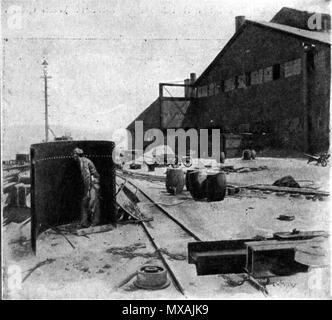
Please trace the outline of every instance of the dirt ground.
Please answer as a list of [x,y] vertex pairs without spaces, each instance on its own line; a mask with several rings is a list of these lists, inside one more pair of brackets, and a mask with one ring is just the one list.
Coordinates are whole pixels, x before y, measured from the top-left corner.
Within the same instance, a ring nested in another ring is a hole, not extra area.
[[[10,299],[184,299],[172,284],[164,290],[150,291],[136,288],[133,283],[134,278],[119,288],[116,287],[140,266],[146,263],[161,263],[154,249],[139,225],[132,224],[118,225],[116,229],[104,233],[92,234],[87,237],[68,235],[68,238],[75,248],[71,247],[64,237],[58,234],[47,232],[40,236],[37,243],[37,256],[32,253],[30,247],[30,224],[22,226],[16,223],[11,223],[3,228],[5,283],[5,298]],[[135,180],[137,184],[158,203],[177,204],[166,209],[197,234],[203,240],[216,240],[246,238],[258,235],[269,236],[278,231],[290,231],[295,228],[299,230],[330,230],[329,197],[314,200],[303,197],[297,198],[291,196],[252,190],[243,190],[235,197],[227,197],[221,202],[194,201],[186,190],[176,196],[167,195],[164,183],[139,180]],[[178,271],[178,276],[186,286],[189,299],[234,299],[323,298],[330,298],[330,268],[319,269],[315,268],[306,273],[275,279],[267,286],[269,293],[268,298],[247,283],[242,281],[239,275],[220,276],[197,276],[195,267],[183,259],[173,262]],[[247,185],[260,183],[270,184],[283,176],[291,174],[302,186],[317,187],[321,190],[329,191],[329,166],[324,168],[313,164],[306,164],[306,160],[259,158],[251,161],[245,161],[238,159],[227,159],[225,165],[234,165],[234,167],[248,167],[267,166],[267,170],[241,173],[231,173],[227,175],[227,182],[236,184]],[[172,244],[173,239],[165,238],[161,245],[177,252],[172,253],[187,255],[186,246],[178,243]],[[282,221],[277,219],[280,214],[295,215],[294,221]],[[155,172],[148,173],[145,167],[140,172],[162,176],[165,172],[165,168],[157,168]],[[45,263],[29,275],[29,270],[41,262]],[[24,282],[14,281],[17,277]]]

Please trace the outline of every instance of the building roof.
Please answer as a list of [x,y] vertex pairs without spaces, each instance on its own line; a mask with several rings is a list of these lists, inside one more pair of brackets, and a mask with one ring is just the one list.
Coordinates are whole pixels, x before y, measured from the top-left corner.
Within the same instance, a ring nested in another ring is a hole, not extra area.
[[317,18],[319,14],[321,26],[317,26],[324,30],[331,30],[331,16],[326,13],[311,12],[294,9],[292,8],[284,7],[269,21],[271,22],[289,26],[306,30],[312,31],[308,24],[309,20],[314,14]]
[[250,25],[254,25],[260,27],[267,28],[279,32],[286,33],[290,36],[308,40],[315,42],[319,42],[327,45],[331,45],[331,34],[328,32],[324,32],[310,31],[293,27],[286,25],[279,24],[271,22],[262,22],[256,21],[246,20],[243,24],[235,34],[234,34],[221,51],[210,64],[196,80],[195,84],[198,84],[203,77],[208,73],[215,64],[223,55],[226,51],[243,31],[244,31],[246,27]]
[[147,108],[142,112],[127,126],[127,130],[131,131],[135,129],[135,121],[143,121],[145,129],[148,128],[159,128],[160,126],[160,105],[159,98],[157,98],[153,103],[152,102],[148,108]]
[[283,32],[296,36],[307,39],[317,41],[328,44],[332,43],[331,42],[331,34],[328,32],[323,32],[311,31],[297,28],[286,25],[279,24],[271,22],[259,22],[249,21],[253,24],[258,24],[268,28],[270,28]]

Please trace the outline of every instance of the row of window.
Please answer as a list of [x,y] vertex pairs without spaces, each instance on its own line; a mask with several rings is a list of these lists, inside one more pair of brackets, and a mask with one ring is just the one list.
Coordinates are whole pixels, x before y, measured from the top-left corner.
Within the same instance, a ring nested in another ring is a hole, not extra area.
[[219,83],[214,82],[203,86],[197,87],[197,97],[203,97],[215,95],[221,92],[228,92],[236,89],[245,88],[251,86],[269,82],[281,78],[286,78],[295,75],[299,75],[301,72],[301,58],[289,61],[282,64],[278,64],[254,71],[243,74],[224,80]]

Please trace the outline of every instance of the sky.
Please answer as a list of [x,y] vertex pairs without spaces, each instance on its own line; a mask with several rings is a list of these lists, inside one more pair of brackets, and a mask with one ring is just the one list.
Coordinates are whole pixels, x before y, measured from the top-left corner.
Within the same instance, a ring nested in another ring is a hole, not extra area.
[[[100,137],[110,140],[112,135],[117,129],[124,128],[158,97],[158,82],[182,82],[193,71],[199,76],[223,47],[233,34],[235,27],[234,19],[236,15],[244,15],[247,19],[268,21],[284,6],[302,10],[328,12],[330,2],[323,0],[204,0],[89,0],[55,0],[2,0],[2,28],[2,122],[4,150],[8,154],[15,151],[15,139],[20,140],[20,148],[30,144],[32,139],[23,132],[17,132],[16,136],[10,131],[19,126],[39,126],[41,129],[44,124],[44,91],[42,62],[45,58],[48,62],[49,86],[49,119],[51,128],[66,128],[87,138],[91,132],[100,133]],[[13,21],[13,11],[21,13],[21,18]],[[56,132],[58,136],[65,132]]]

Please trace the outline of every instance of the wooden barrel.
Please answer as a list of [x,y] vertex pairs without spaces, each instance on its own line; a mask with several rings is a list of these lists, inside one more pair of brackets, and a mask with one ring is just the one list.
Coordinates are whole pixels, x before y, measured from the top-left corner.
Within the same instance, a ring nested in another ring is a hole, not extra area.
[[191,195],[194,199],[202,199],[206,197],[206,179],[207,177],[206,170],[202,169],[198,170],[194,170],[194,171],[189,173],[188,176],[188,189]]
[[188,191],[190,191],[190,186],[189,175],[193,172],[198,170],[196,169],[189,169],[191,170],[187,170],[186,173],[185,179],[186,189]]
[[206,192],[207,200],[210,201],[220,201],[224,200],[226,193],[227,189],[226,176],[223,172],[219,172],[217,173],[210,173],[207,175],[206,186]]
[[182,192],[185,182],[184,173],[182,169],[180,168],[168,168],[166,172],[166,186],[167,192],[168,192],[175,195]]
[[245,149],[243,152],[242,157],[243,160],[251,160],[251,151],[249,149]]
[[155,163],[151,164],[146,163],[147,167],[148,167],[148,171],[151,172],[155,171],[156,164]]
[[254,159],[255,159],[257,154],[255,150],[253,148],[251,151],[251,158]]

